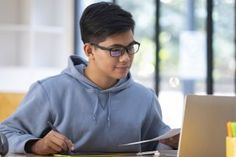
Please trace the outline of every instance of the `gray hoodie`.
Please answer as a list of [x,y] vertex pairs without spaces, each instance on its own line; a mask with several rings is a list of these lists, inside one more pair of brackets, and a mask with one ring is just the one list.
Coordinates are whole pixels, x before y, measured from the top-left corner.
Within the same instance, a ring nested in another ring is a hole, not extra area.
[[32,85],[29,91],[15,113],[12,115],[0,125],[0,131],[6,135],[9,141],[10,152],[17,153],[25,153],[25,145],[27,141],[34,139],[42,138],[49,130],[48,121],[50,121],[59,131],[70,139],[75,144],[76,152],[84,153],[88,152],[93,153],[130,152],[136,152],[153,149],[157,144],[150,143],[141,145],[127,146],[120,146],[121,144],[149,139],[161,135],[170,129],[162,120],[161,109],[156,96],[153,91],[135,82],[129,73],[127,77],[118,81],[113,87],[103,90],[87,79],[84,75],[84,69],[86,66],[86,62],[77,56],[71,56],[69,60],[69,66],[60,74],[37,82]]

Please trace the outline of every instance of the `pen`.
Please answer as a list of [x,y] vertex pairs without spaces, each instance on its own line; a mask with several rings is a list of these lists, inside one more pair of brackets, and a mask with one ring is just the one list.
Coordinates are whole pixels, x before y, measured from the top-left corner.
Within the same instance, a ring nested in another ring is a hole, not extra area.
[[236,122],[231,122],[232,132],[233,137],[236,137]]
[[[51,129],[56,132],[60,133],[54,125],[49,121],[48,120],[48,124]],[[61,154],[70,155],[75,153],[72,151],[64,151],[66,152],[61,152]]]
[[228,121],[227,124],[227,131],[228,137],[233,137],[233,133],[232,124],[231,123],[233,122]]
[[52,130],[57,132],[60,133],[53,124],[49,121],[48,120],[48,124],[49,126]]

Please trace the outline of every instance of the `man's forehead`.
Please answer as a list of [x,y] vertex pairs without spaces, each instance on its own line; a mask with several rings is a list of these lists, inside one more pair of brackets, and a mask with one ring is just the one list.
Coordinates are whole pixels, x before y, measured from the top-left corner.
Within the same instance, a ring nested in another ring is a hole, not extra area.
[[126,46],[130,44],[134,41],[134,36],[132,31],[126,31],[128,32],[118,33],[107,37],[104,41],[100,42],[101,44],[112,45],[117,45]]

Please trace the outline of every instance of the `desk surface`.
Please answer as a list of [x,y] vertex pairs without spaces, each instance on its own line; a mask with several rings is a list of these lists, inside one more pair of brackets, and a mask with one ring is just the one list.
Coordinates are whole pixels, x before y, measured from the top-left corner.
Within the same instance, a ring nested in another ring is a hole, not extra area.
[[[118,154],[116,155],[76,155],[73,157],[160,157],[162,156],[154,155],[142,155],[142,156],[134,154],[130,154],[124,155],[125,154],[121,155],[123,154],[119,155]],[[7,154],[6,157],[47,157],[47,156],[43,156],[31,154]],[[64,155],[64,157],[72,157],[74,156]],[[49,157],[58,157],[60,156],[55,156],[51,155],[53,156],[48,156]],[[63,157],[62,155],[61,157]]]
[[[162,152],[161,150],[161,155],[143,155],[129,154],[131,153],[127,154],[119,154],[97,155],[62,155],[58,154],[50,156],[52,157],[176,157],[177,155],[177,150],[163,150]],[[43,156],[31,154],[7,154],[6,157],[45,157],[47,156]],[[163,152],[163,156],[162,154]]]

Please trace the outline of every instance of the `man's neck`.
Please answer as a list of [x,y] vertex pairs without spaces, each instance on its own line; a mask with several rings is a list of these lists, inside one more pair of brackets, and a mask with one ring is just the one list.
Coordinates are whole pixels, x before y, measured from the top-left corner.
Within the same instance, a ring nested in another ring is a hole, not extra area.
[[105,89],[103,90],[110,88],[116,84],[118,80],[115,80],[111,78],[108,78],[98,74],[99,73],[95,73],[93,69],[92,71],[92,69],[89,65],[85,68],[84,73],[85,77],[95,84],[102,89]]

